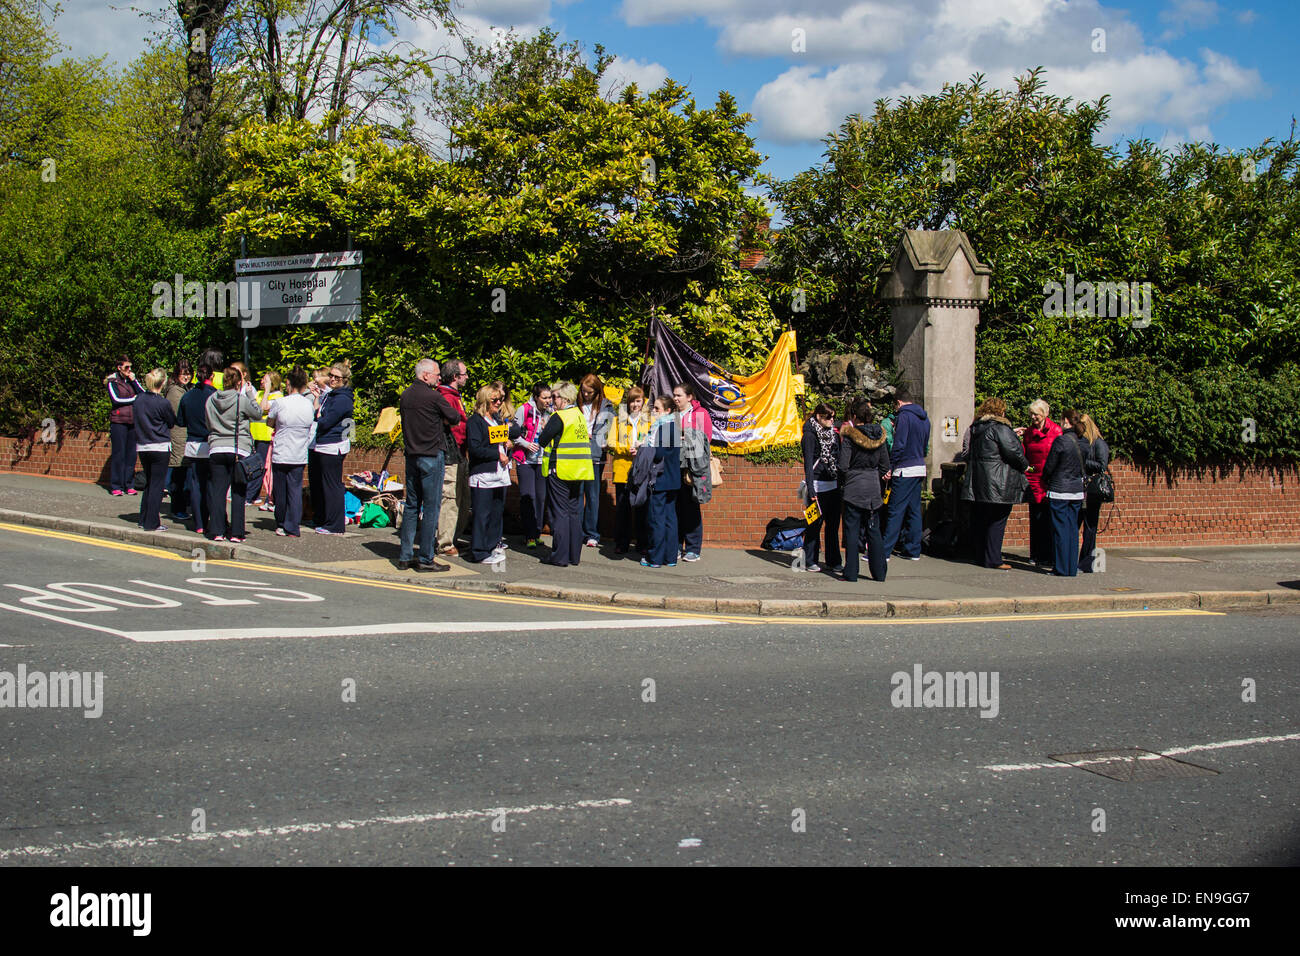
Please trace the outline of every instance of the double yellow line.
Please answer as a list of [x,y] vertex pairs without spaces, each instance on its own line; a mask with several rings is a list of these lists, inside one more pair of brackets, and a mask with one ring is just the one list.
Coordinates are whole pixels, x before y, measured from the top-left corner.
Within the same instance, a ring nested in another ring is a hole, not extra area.
[[[856,624],[865,626],[1029,622],[1181,616],[1222,616],[1222,612],[1187,609],[1064,612],[1032,615],[1021,614],[923,618],[833,618],[756,616],[611,606],[500,594],[476,593],[433,586],[381,581],[316,570],[270,566],[258,563],[204,558],[207,564],[371,588],[412,593],[417,595],[527,607],[578,610],[588,612],[662,619],[666,618],[716,621],[726,623],[746,623],[852,626]],[[73,533],[0,522],[0,530],[4,530],[137,554],[154,559],[190,563],[193,559],[154,547],[99,539]]]

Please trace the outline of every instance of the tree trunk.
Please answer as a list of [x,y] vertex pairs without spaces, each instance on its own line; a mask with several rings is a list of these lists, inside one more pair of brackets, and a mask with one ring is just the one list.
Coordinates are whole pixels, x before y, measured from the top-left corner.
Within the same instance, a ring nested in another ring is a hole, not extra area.
[[176,0],[176,9],[184,30],[184,41],[186,45],[186,87],[180,127],[178,135],[181,148],[191,156],[197,155],[202,131],[211,109],[214,80],[211,50],[231,0]]

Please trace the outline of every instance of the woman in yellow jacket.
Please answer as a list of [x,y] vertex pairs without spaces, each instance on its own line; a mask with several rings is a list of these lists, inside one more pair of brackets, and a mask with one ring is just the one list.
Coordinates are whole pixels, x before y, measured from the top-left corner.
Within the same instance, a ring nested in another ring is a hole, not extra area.
[[616,504],[615,525],[616,554],[626,554],[629,550],[633,521],[635,521],[637,548],[642,555],[648,553],[649,543],[646,506],[631,508],[628,480],[638,448],[650,437],[652,423],[645,404],[644,391],[635,385],[625,393],[624,402],[609,433],[609,446],[612,451],[612,462]]
[[[250,423],[250,432],[254,442],[254,454],[262,460],[265,472],[264,482],[247,487],[246,502],[252,505],[261,494],[265,492],[265,500],[257,503],[260,511],[272,511],[273,507],[270,498],[270,484],[272,472],[269,455],[273,434],[271,427],[263,421]],[[271,402],[284,397],[281,376],[275,372],[268,372],[262,378],[262,389],[256,393],[256,400],[265,415],[269,410]]]

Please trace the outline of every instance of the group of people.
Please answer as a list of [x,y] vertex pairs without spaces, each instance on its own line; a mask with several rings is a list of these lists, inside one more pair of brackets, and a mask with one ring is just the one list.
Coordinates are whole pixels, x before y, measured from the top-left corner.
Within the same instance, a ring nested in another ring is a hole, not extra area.
[[[584,547],[596,547],[605,468],[612,464],[615,491],[614,550],[652,569],[700,560],[704,536],[702,507],[712,496],[711,418],[688,381],[652,398],[639,385],[626,390],[617,409],[595,373],[572,382],[538,383],[517,410],[500,379],[479,389],[468,406],[461,394],[470,377],[464,361],[422,359],[398,402],[407,470],[398,567],[444,572],[439,555],[492,565],[504,559],[503,519],[506,490],[516,482],[526,548],[537,549],[546,525],[553,537],[547,564],[578,565]],[[144,530],[166,530],[160,521],[161,499],[169,488],[172,515],[214,541],[245,541],[247,504],[274,512],[276,535],[298,537],[304,513],[303,472],[307,473],[312,518],[318,534],[342,534],[346,524],[342,462],[351,449],[353,402],[348,361],[315,370],[264,374],[258,389],[247,367],[208,349],[194,366],[182,359],[170,374],[157,367],[138,380],[129,357],[123,355],[106,383],[111,405],[111,495],[133,495],[137,456],[146,481],[138,521]],[[922,542],[922,495],[931,427],[926,413],[904,388],[895,397],[893,413],[879,422],[869,398],[853,400],[839,422],[832,407],[819,403],[803,428],[802,448],[808,521],[795,571],[821,571],[820,560],[850,583],[858,579],[861,554],[873,580],[884,581],[890,555],[919,560]],[[1101,500],[1092,483],[1109,465],[1109,448],[1089,415],[1069,409],[1063,426],[1051,420],[1047,402],[1031,403],[1028,426],[1012,426],[1001,398],[982,402],[956,459],[967,463],[961,497],[970,504],[976,559],[986,567],[1009,571],[1001,551],[1007,520],[1016,503],[1029,502],[1031,562],[1059,576],[1092,571]]]
[[[1007,418],[1005,401],[990,397],[979,406],[956,460],[966,462],[960,497],[970,503],[975,559],[985,567],[1010,571],[1002,552],[1007,520],[1015,504],[1029,502],[1031,564],[1060,577],[1092,572],[1102,498],[1095,480],[1109,466],[1110,450],[1090,416],[1073,408],[1065,413],[1065,426],[1051,420],[1049,404],[1039,399],[1029,406],[1029,426],[1015,427]],[[895,394],[894,413],[877,424],[871,401],[863,398],[851,403],[842,422],[836,425],[834,408],[820,403],[803,428],[802,447],[809,521],[800,558],[792,566],[795,571],[820,571],[823,538],[828,569],[850,582],[858,580],[859,553],[865,553],[872,579],[883,582],[892,553],[915,561],[920,558],[922,539],[921,493],[926,474],[925,459],[931,428],[926,413],[905,389]],[[841,519],[845,559],[841,562]]]
[[681,383],[649,404],[643,388],[628,388],[619,409],[607,398],[601,377],[589,373],[576,382],[536,383],[524,405],[513,409],[503,380],[481,387],[468,410],[460,393],[469,376],[463,360],[417,362],[412,382],[399,399],[407,481],[397,567],[437,572],[450,568],[436,557],[464,555],[469,561],[491,565],[504,560],[503,516],[506,492],[514,469],[526,548],[538,549],[545,526],[550,528],[553,543],[544,563],[560,566],[579,565],[584,547],[598,547],[601,488],[606,468],[612,463],[615,488],[615,553],[629,554],[634,544],[644,566],[655,568],[699,560],[703,544],[702,504],[711,499],[711,417],[696,398],[692,383]]
[[345,360],[311,374],[296,366],[283,381],[275,371],[263,375],[260,390],[243,362],[226,363],[220,350],[206,350],[195,365],[182,358],[169,374],[162,368],[151,369],[140,383],[129,356],[121,356],[106,384],[110,401],[110,493],[115,496],[133,495],[137,456],[146,481],[138,519],[144,530],[168,530],[161,522],[161,502],[165,491],[170,497],[172,518],[191,522],[193,531],[215,541],[243,542],[246,536],[245,508],[253,504],[274,514],[277,536],[299,537],[303,514],[302,477],[307,470],[316,533],[343,534],[345,526],[343,461],[350,449],[353,406],[349,363]]

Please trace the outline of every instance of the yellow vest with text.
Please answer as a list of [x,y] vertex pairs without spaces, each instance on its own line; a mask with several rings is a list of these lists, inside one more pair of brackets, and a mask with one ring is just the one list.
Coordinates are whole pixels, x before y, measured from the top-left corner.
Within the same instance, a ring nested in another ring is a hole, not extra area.
[[[255,441],[271,441],[273,433],[271,427],[264,421],[250,421],[249,425],[251,437]],[[285,397],[283,392],[271,392],[267,400],[272,401]],[[266,397],[264,392],[258,391],[255,398],[259,404]]]
[[[585,416],[577,407],[569,406],[556,412],[563,423],[564,427],[554,454],[556,476],[564,481],[591,480],[595,478],[588,430]],[[551,472],[552,451],[548,447],[542,456],[543,474],[548,476]]]

